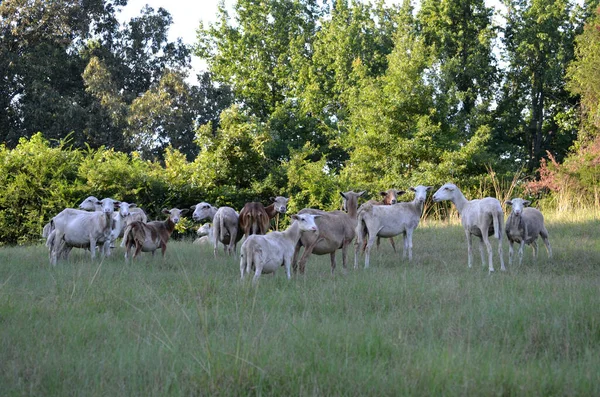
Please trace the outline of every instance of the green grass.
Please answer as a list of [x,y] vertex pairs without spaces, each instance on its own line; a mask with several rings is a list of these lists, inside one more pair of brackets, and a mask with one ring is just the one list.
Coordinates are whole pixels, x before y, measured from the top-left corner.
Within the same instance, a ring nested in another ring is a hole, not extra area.
[[249,279],[239,282],[239,261],[221,256],[215,260],[210,249],[183,242],[170,242],[165,262],[149,256],[126,266],[119,248],[111,259],[90,261],[86,252],[74,249],[70,260],[49,268],[44,246],[0,248],[0,395],[102,395],[361,395],[600,395],[600,240],[597,221],[551,221],[548,226],[555,256],[550,262],[542,245],[537,263],[531,259],[531,249],[527,246],[523,264],[501,273],[495,256],[496,273],[489,276],[475,249],[475,267],[466,267],[466,246],[462,229],[457,225],[424,224],[414,233],[414,263],[402,262],[384,239],[379,251],[373,250],[370,269],[341,271],[341,254],[335,276],[330,276],[328,256],[313,256],[308,262],[306,275],[286,280],[282,268],[275,276],[265,275],[254,288]]

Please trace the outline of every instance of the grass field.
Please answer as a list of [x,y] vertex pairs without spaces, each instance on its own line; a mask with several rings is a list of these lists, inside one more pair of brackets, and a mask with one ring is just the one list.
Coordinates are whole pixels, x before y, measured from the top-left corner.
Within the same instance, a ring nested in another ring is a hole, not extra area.
[[512,266],[502,274],[495,255],[496,273],[489,276],[475,249],[475,267],[467,269],[465,237],[459,225],[423,224],[414,234],[414,261],[408,264],[395,255],[385,240],[379,251],[373,250],[370,269],[342,271],[340,255],[335,277],[329,273],[329,256],[311,257],[305,275],[286,280],[283,269],[274,276],[264,275],[256,288],[248,279],[240,283],[238,260],[221,256],[214,260],[211,251],[182,241],[169,244],[166,263],[146,256],[135,264],[125,265],[120,247],[111,259],[91,261],[83,250],[74,250],[70,260],[49,268],[45,247],[0,247],[0,394],[48,396],[187,395],[420,395],[600,395],[600,242],[598,221],[567,221],[558,217],[547,222],[555,257],[549,262],[542,244],[537,264],[527,246],[523,266]]

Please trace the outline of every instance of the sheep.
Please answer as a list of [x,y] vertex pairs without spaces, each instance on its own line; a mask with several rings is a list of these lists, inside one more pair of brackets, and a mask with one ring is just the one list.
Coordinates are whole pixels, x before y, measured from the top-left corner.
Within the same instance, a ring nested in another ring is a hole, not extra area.
[[485,262],[483,247],[484,243],[488,251],[489,273],[494,272],[492,246],[489,240],[489,236],[494,235],[498,240],[498,253],[500,258],[501,270],[505,271],[502,249],[503,232],[504,224],[504,214],[500,202],[495,198],[489,197],[468,201],[458,187],[451,183],[445,183],[433,196],[433,201],[438,202],[448,200],[453,202],[461,218],[461,222],[464,229],[467,241],[468,253],[468,267],[472,268],[472,244],[471,239],[473,234],[480,238],[480,252],[483,265]]
[[314,220],[321,215],[305,214],[292,215],[293,224],[282,232],[275,231],[264,235],[252,234],[242,243],[240,258],[240,267],[241,279],[243,279],[245,273],[249,273],[254,266],[255,272],[252,283],[256,283],[262,273],[273,273],[282,265],[285,267],[287,279],[291,279],[291,265],[294,249],[300,238],[301,234],[306,231],[317,232],[318,228]]
[[358,260],[359,252],[366,239],[365,260],[365,268],[369,268],[370,256],[370,251],[376,237],[392,237],[400,234],[404,235],[403,259],[408,256],[408,260],[412,261],[412,236],[414,231],[418,225],[421,217],[427,193],[432,187],[419,185],[420,186],[410,188],[415,194],[414,200],[410,202],[403,202],[390,205],[374,205],[368,202],[362,205],[358,212],[356,231],[357,240],[355,246],[355,262],[354,267],[358,268]]
[[134,259],[138,256],[139,252],[152,252],[152,256],[158,248],[161,248],[163,260],[164,260],[165,252],[167,247],[167,243],[176,225],[179,221],[181,216],[187,213],[188,209],[181,210],[176,208],[169,210],[163,208],[162,213],[169,215],[166,221],[154,221],[146,223],[139,221],[134,222],[127,226],[124,233],[125,249],[126,247],[125,258],[126,263],[130,256],[130,249],[135,246]]
[[511,266],[514,254],[513,245],[515,242],[520,244],[519,253],[519,265],[522,265],[524,244],[528,244],[532,246],[534,259],[537,258],[538,249],[536,240],[540,235],[545,245],[548,253],[548,258],[552,258],[552,251],[548,237],[548,232],[544,225],[544,218],[541,212],[534,208],[528,207],[531,202],[520,198],[514,198],[506,202],[506,204],[512,206],[512,210],[507,220],[505,229],[509,244],[509,264]]
[[275,223],[275,230],[278,230],[279,214],[285,214],[287,210],[287,204],[290,199],[282,196],[270,197],[270,199],[272,202],[271,204],[265,207],[265,211],[267,214],[270,220],[277,216]]
[[95,258],[96,243],[103,243],[101,251],[104,256],[109,256],[114,209],[119,207],[121,202],[106,198],[98,202],[102,207],[102,211],[87,212],[74,209],[65,209],[51,220],[52,230],[49,236],[46,244],[50,251],[50,261],[54,266],[59,256],[67,259],[71,247],[85,248],[89,248],[91,253],[91,259]]
[[218,243],[220,242],[225,246],[224,249],[231,255],[232,253],[235,257],[237,243],[242,239],[242,233],[239,233],[239,215],[232,207],[223,207],[217,208],[205,202],[190,207],[195,210],[192,217],[195,221],[200,221],[207,218],[213,222],[213,236],[212,240],[214,247],[214,254],[216,258],[217,253]]
[[198,238],[192,243],[197,244],[204,245],[210,243],[212,243],[213,239],[213,229],[211,224],[209,223],[204,223],[203,225],[198,228],[197,232]]
[[[313,253],[317,255],[329,254],[331,261],[331,272],[333,275],[336,265],[335,255],[337,250],[341,248],[342,252],[342,263],[345,270],[347,267],[347,250],[355,235],[358,200],[366,191],[356,192],[351,191],[340,193],[344,201],[344,207],[349,212],[337,211],[328,212],[309,208],[301,210],[298,214],[308,214],[321,215],[317,223],[319,229],[318,233],[302,233],[300,240],[296,246],[292,263],[295,272],[299,266],[300,273],[304,273],[306,263],[309,256]],[[299,250],[304,245],[304,252],[298,261]]]
[[[379,200],[370,200],[366,202],[375,205],[392,205],[398,203],[398,196],[402,195],[406,193],[404,190],[389,189],[386,191],[381,191],[380,194],[382,196],[382,200],[378,201]],[[396,250],[395,243],[393,237],[390,237],[389,240],[392,247],[395,253],[397,252]],[[378,235],[376,244],[378,249],[380,245],[380,238]],[[363,253],[366,248],[366,240],[363,248]]]

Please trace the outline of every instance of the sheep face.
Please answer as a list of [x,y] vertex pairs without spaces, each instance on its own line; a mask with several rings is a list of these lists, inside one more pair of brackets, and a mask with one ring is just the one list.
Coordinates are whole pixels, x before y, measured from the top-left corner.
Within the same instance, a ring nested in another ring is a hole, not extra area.
[[409,188],[411,191],[415,192],[415,201],[422,204],[426,202],[427,192],[433,188],[429,186],[418,185],[418,186]]
[[506,202],[506,204],[512,206],[512,212],[515,216],[520,217],[525,207],[528,207],[531,203],[530,201],[521,199],[522,198],[513,198],[513,199]]
[[210,230],[212,227],[210,223],[206,223],[204,224],[198,228],[197,233],[197,234],[199,237],[206,236],[210,234]]
[[276,196],[278,197],[271,198],[274,204],[275,211],[281,214],[285,214],[287,210],[287,204],[289,200],[290,199],[280,196]]
[[194,210],[192,217],[194,221],[200,221],[204,219],[208,219],[212,217],[216,211],[210,203],[202,202],[190,208]]
[[182,215],[185,215],[188,211],[188,209],[184,209],[182,210],[175,208],[174,208],[170,210],[164,209],[162,211],[163,214],[168,214],[170,219],[174,224],[178,223]]
[[84,200],[80,203],[79,208],[82,210],[91,211],[95,211],[96,209],[96,205],[99,201],[96,197],[92,196],[89,196]]
[[457,191],[457,189],[456,185],[449,183],[447,183],[441,187],[434,193],[433,198],[432,196],[434,202],[438,202],[450,200],[451,201],[453,200]]
[[318,228],[315,222],[316,217],[317,219],[321,215],[305,214],[292,215],[292,219],[298,222],[301,231],[310,231],[317,232]]
[[118,201],[113,200],[109,198],[105,198],[105,199],[98,201],[97,201],[96,205],[100,207],[102,212],[111,214],[114,213],[114,210],[119,208],[120,206],[120,202]]

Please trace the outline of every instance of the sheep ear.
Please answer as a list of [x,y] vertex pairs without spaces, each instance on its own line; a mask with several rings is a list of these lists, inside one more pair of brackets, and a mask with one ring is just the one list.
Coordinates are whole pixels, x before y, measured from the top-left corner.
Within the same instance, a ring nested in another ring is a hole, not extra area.
[[189,212],[189,209],[183,209],[180,211],[180,215],[184,215]]
[[410,187],[409,189],[414,192],[416,192],[416,189],[414,187]]
[[169,210],[165,208],[163,208],[161,212],[164,214],[170,214],[170,210]]
[[299,219],[298,215],[293,215],[290,217],[294,220],[299,220],[300,218]]
[[527,200],[523,202],[523,205],[526,207],[530,206],[531,202],[532,201]]
[[273,202],[275,201],[275,197],[270,197],[270,201]]
[[509,200],[504,203],[507,205],[512,206],[513,204],[511,200]]
[[129,206],[130,208],[134,208],[138,206],[134,203],[130,203]]
[[386,196],[387,194],[387,192],[381,191],[380,194],[382,196]]
[[362,191],[358,193],[358,197],[359,197],[363,196],[366,192],[367,191]]
[[430,191],[433,187],[431,186],[427,186],[426,189],[426,191]]
[[320,215],[316,214],[318,215],[313,215],[313,218],[316,219],[322,216],[323,215]]
[[347,198],[343,192],[340,192],[340,194],[344,199],[348,199]]
[[406,193],[406,191],[402,190],[396,190],[396,194],[398,195],[402,195]]
[[195,210],[197,205],[192,205],[190,208],[190,209]]

